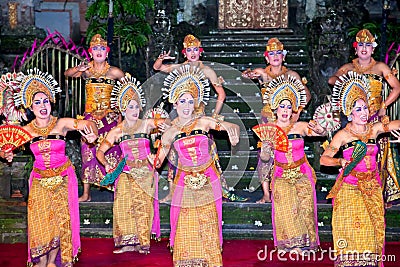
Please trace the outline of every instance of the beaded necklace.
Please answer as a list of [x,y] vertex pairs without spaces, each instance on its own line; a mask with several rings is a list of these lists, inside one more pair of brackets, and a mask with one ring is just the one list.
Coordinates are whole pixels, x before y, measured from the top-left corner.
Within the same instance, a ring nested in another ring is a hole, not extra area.
[[110,64],[109,66],[108,62],[105,62],[105,66],[99,71],[97,71],[94,67],[94,62],[92,61],[87,64],[91,67],[89,67],[89,71],[92,75],[94,77],[97,79],[101,77],[106,75],[106,74],[110,68]]
[[347,124],[345,128],[343,129],[347,132],[351,134],[359,140],[365,143],[369,140],[372,132],[372,128],[369,123],[368,125],[367,123],[365,131],[360,133],[355,131],[350,128],[350,124]]
[[50,120],[47,126],[45,127],[39,127],[36,122],[36,119],[32,121],[29,125],[32,129],[37,135],[47,137],[51,131],[55,126],[57,121],[57,118],[52,116],[50,116]]
[[193,130],[197,123],[198,118],[196,117],[194,118],[192,118],[189,122],[182,124],[180,123],[178,119],[176,120],[174,120],[173,124],[177,127],[178,127],[180,132],[183,132],[187,134],[185,135],[189,135]]
[[359,63],[358,57],[356,60],[355,58],[352,62],[355,68],[355,71],[360,74],[364,74],[366,72],[371,70],[376,63],[376,62],[372,57],[370,62],[366,67],[362,67]]
[[289,70],[284,66],[282,66],[280,71],[276,76],[272,71],[272,66],[270,65],[265,68],[265,73],[266,71],[267,75],[273,79],[274,79],[281,75],[286,73]]

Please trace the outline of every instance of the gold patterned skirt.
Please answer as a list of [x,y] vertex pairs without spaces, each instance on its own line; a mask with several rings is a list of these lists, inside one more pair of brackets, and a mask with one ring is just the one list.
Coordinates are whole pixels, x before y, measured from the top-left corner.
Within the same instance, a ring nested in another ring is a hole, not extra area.
[[129,245],[140,245],[140,248],[147,250],[150,248],[150,244],[151,230],[153,218],[153,205],[154,187],[152,187],[151,177],[137,177],[133,178],[132,175],[125,173],[121,173],[120,177],[117,183],[115,191],[113,211],[113,234],[115,246],[118,247]]
[[56,248],[60,246],[61,254],[62,263],[73,263],[72,235],[68,199],[68,177],[57,176],[45,179],[33,179],[30,190],[27,208],[28,208],[28,233],[31,258],[35,259],[44,255]]
[[215,205],[212,201],[211,203],[201,206],[189,208],[181,208],[178,221],[177,229],[175,237],[175,244],[173,250],[173,261],[175,267],[184,267],[189,266],[193,267],[222,266],[222,260],[219,236],[219,230],[218,217]]
[[273,221],[275,244],[279,249],[290,250],[294,248],[309,249],[314,250],[318,248],[319,243],[317,233],[317,228],[315,202],[315,191],[314,186],[310,181],[307,175],[298,172],[299,176],[290,180],[282,178],[275,178],[272,191],[273,201]]
[[[382,256],[385,234],[384,210],[382,193],[375,179],[376,183],[373,190],[368,190],[368,194],[364,193],[355,185],[344,183],[341,188],[334,201],[332,223],[332,228],[334,247],[336,254],[335,266],[381,266],[379,261],[375,257]],[[362,254],[369,251],[368,257]],[[370,185],[366,187],[372,188]]]

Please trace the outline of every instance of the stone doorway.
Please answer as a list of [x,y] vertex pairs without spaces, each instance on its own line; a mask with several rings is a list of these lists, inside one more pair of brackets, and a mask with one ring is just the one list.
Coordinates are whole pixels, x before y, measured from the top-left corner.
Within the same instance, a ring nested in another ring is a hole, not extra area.
[[220,0],[218,8],[218,25],[219,29],[257,29],[280,28],[288,28],[288,0],[244,0]]

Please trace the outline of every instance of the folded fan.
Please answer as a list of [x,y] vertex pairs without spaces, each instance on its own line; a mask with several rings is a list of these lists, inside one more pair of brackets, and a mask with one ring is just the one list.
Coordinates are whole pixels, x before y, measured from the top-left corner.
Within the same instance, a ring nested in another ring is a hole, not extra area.
[[350,173],[359,162],[363,159],[366,154],[367,150],[367,147],[365,143],[361,141],[357,141],[357,142],[354,148],[350,162],[345,166],[343,174],[344,176],[348,176]]
[[23,128],[19,126],[13,125],[3,125],[1,126],[0,127],[0,150],[4,151],[9,149],[13,150],[21,146],[32,139],[32,137],[30,133]]
[[113,184],[118,177],[122,172],[124,167],[126,164],[127,156],[125,156],[118,164],[116,168],[111,172],[106,174],[104,178],[100,181],[100,185],[102,186],[106,186],[110,184]]
[[288,138],[286,134],[283,130],[283,129],[276,125],[271,123],[267,123],[263,124],[260,124],[253,127],[252,129],[256,134],[262,142],[266,141],[272,144],[273,144],[275,149],[283,152],[287,152],[288,150],[289,143]]

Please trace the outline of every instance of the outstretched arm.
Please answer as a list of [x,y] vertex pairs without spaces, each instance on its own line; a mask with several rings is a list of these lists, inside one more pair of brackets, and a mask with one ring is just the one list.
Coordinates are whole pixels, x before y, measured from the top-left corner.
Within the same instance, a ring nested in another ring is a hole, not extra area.
[[65,76],[70,77],[80,77],[89,69],[89,65],[85,64],[86,63],[82,63],[74,67],[68,68],[64,73]]

